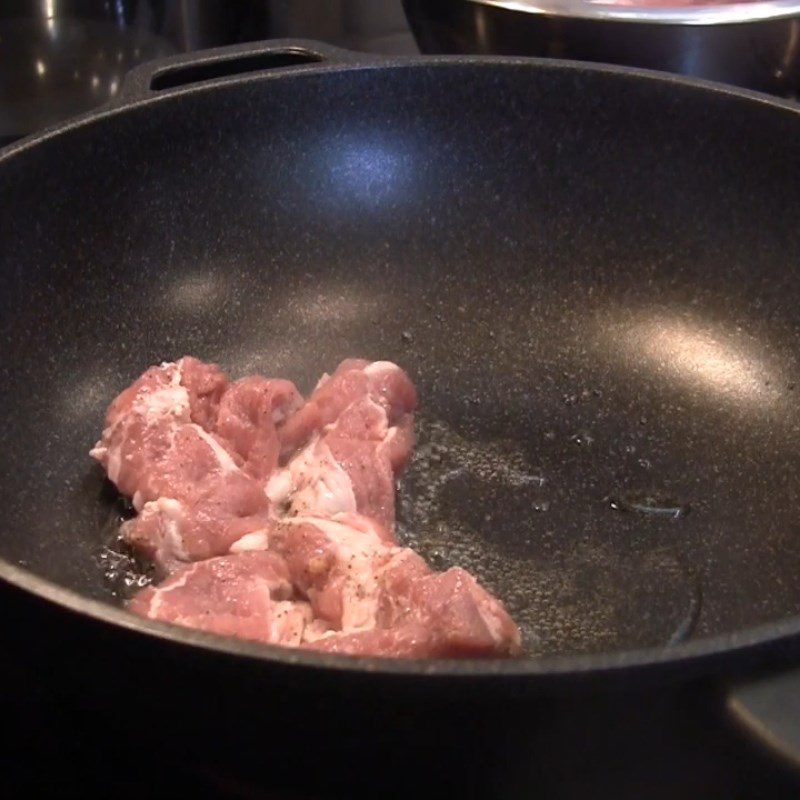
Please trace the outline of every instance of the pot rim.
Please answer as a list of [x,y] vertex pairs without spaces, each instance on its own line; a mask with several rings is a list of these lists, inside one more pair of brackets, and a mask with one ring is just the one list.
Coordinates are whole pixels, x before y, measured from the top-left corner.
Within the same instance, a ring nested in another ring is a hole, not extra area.
[[800,2],[796,0],[761,0],[698,6],[683,6],[669,5],[670,0],[664,0],[664,6],[632,6],[612,5],[610,0],[467,0],[473,4],[546,17],[579,19],[610,22],[622,22],[655,25],[701,26],[756,23],[797,17],[800,24]]

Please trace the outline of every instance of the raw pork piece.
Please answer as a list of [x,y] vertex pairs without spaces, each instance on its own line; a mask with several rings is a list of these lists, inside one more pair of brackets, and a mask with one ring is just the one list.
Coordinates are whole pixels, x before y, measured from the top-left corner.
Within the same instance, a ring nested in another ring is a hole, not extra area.
[[339,630],[356,630],[369,629],[375,625],[379,596],[378,575],[397,549],[388,539],[388,534],[368,519],[346,514],[330,519],[299,517],[285,520],[271,532],[270,546],[285,558],[293,584],[301,595],[309,599],[315,618],[324,622],[324,629]]
[[[332,375],[323,375],[307,403],[286,425],[281,434],[285,455],[293,452],[308,440],[313,433],[336,421],[349,406],[358,401],[366,399],[379,406],[385,413],[388,424],[410,433],[413,422],[411,415],[417,403],[416,390],[405,372],[392,362],[382,361],[372,362],[362,359],[347,359],[342,361]],[[397,466],[401,466],[410,454],[413,440],[406,440],[406,446],[393,455]]]
[[303,398],[292,383],[286,380],[270,379],[254,376],[241,379],[230,386],[221,399],[216,423],[215,432],[242,461],[242,469],[250,476],[260,481],[266,480],[277,467],[281,449],[279,432],[286,421],[303,406]]
[[316,649],[366,655],[389,655],[413,657],[441,657],[507,655],[520,652],[520,633],[501,604],[463,570],[455,567],[444,573],[435,574],[413,550],[393,545],[386,531],[371,521],[357,515],[341,515],[333,519],[296,518],[287,520],[273,531],[271,545],[286,558],[293,585],[309,602],[317,624],[306,629],[303,642]]
[[393,363],[350,359],[343,362],[332,375],[323,377],[306,405],[288,420],[281,433],[285,453],[308,439],[309,443],[291,459],[286,468],[273,476],[267,486],[267,492],[274,504],[288,515],[327,517],[340,513],[358,513],[373,518],[391,531],[394,524],[394,484],[396,475],[408,461],[413,445],[413,413],[417,400],[415,388],[405,373]]
[[207,431],[215,422],[218,405],[228,382],[216,366],[204,364],[193,358],[187,357],[173,363],[165,363],[150,368],[110,404],[102,437],[90,454],[100,462],[121,493],[133,498],[134,506],[139,510],[147,501],[156,499],[159,495],[151,480],[154,474],[153,465],[158,463],[171,448],[174,434],[182,424],[193,423]]
[[151,483],[158,488],[158,498],[144,503],[138,516],[124,523],[122,529],[125,539],[155,561],[162,571],[170,572],[180,562],[195,561],[227,553],[232,544],[246,535],[265,532],[273,523],[269,502],[260,484],[241,470],[222,446],[209,434],[192,424],[182,426],[174,432],[172,446],[159,461],[152,464]]
[[266,531],[272,521],[269,501],[257,476],[264,477],[276,465],[279,446],[276,427],[302,402],[299,394],[290,383],[259,378],[245,379],[229,386],[217,367],[188,358],[150,369],[111,404],[102,438],[90,454],[106,467],[108,475],[121,492],[131,496],[139,516],[123,524],[124,537],[156,562],[163,572],[172,570],[178,562],[193,561],[227,553],[232,543],[249,533]]
[[306,624],[312,620],[309,604],[291,601],[293,591],[286,565],[278,555],[270,552],[248,552],[242,554],[218,557],[181,567],[157,587],[146,587],[129,603],[129,610],[141,616],[222,635],[232,635],[245,639],[292,646],[300,644]]

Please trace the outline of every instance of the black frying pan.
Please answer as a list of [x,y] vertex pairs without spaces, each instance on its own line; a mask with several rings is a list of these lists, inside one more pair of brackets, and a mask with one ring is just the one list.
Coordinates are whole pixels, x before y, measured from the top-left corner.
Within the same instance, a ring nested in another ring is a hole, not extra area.
[[[340,697],[369,685],[460,691],[533,693],[552,687],[737,670],[792,653],[800,633],[800,115],[793,105],[730,89],[628,70],[519,59],[427,59],[385,63],[307,43],[273,43],[179,58],[134,72],[116,105],[6,149],[0,159],[0,302],[2,310],[1,573],[14,602],[28,605],[40,628],[11,624],[9,639],[92,663],[89,672],[62,670],[85,691],[109,674],[165,694],[234,674],[226,691],[252,697],[271,682]],[[524,629],[529,656],[502,662],[409,662],[353,659],[258,646],[141,621],[120,608],[120,582],[109,581],[98,561],[115,515],[114,497],[88,457],[108,401],[149,364],[187,354],[218,362],[234,376],[253,372],[290,377],[307,391],[319,374],[348,355],[392,359],[408,370],[420,391],[419,448],[402,484],[401,523],[406,536],[435,565],[463,564],[503,598]]]

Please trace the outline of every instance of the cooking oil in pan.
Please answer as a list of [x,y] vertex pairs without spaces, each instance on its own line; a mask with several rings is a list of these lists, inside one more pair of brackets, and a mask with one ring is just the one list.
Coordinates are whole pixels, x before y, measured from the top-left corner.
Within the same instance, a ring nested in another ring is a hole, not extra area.
[[629,493],[609,500],[609,505],[613,510],[637,513],[645,516],[664,517],[678,520],[687,516],[691,510],[691,504],[682,502],[673,497],[653,492],[639,492],[637,493]]
[[151,565],[137,555],[123,539],[120,534],[120,527],[123,522],[133,516],[133,509],[125,497],[117,496],[111,507],[107,508],[107,512],[101,526],[101,548],[97,559],[105,580],[113,596],[122,601],[130,599],[137,591],[151,583],[154,577],[154,571]]
[[[509,441],[477,442],[466,439],[446,424],[421,414],[417,421],[418,444],[398,489],[398,533],[401,541],[419,551],[436,570],[458,565],[468,569],[491,591],[501,598],[521,629],[528,654],[596,651],[674,643],[691,635],[701,608],[696,583],[669,544],[658,542],[634,552],[589,529],[583,535],[565,534],[563,515],[556,520],[551,513],[565,498],[540,470],[531,465],[517,442]],[[579,505],[597,504],[601,498],[581,497]],[[648,608],[648,621],[641,620],[636,609]]]

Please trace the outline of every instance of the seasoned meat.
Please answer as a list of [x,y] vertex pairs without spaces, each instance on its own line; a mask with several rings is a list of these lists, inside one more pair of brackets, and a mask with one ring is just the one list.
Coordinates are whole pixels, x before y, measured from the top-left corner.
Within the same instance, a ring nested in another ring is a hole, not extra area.
[[217,435],[242,462],[242,468],[248,475],[261,481],[269,477],[278,465],[281,448],[279,433],[286,421],[303,406],[303,398],[291,382],[254,376],[245,378],[232,384],[224,394],[220,403],[215,430]]
[[155,561],[165,579],[143,590],[129,603],[129,611],[152,619],[261,642],[358,655],[408,657],[476,657],[512,655],[520,651],[520,633],[502,605],[463,568],[434,573],[420,556],[394,540],[395,480],[411,455],[416,392],[408,376],[396,364],[349,359],[320,380],[306,403],[290,381],[252,376],[230,383],[217,367],[188,357],[150,369],[111,403],[102,437],[91,452],[121,492],[132,497],[138,516],[122,524],[126,540]]
[[147,587],[130,602],[129,609],[134,613],[156,620],[174,623],[222,635],[228,635],[270,643],[295,646],[301,643],[305,626],[311,621],[311,610],[307,603],[292,600],[293,590],[285,562],[275,553],[264,551],[217,557],[183,566],[157,587]]
[[216,367],[189,358],[152,368],[111,404],[102,438],[90,453],[106,467],[108,476],[122,493],[132,496],[134,508],[141,514],[123,525],[123,536],[155,561],[165,573],[179,562],[194,561],[227,553],[231,545],[245,534],[267,527],[271,521],[269,501],[260,483],[243,469],[248,462],[214,432],[222,397],[232,391]]
[[308,402],[284,427],[284,435],[295,444],[308,441],[304,448],[290,460],[286,468],[274,474],[266,487],[270,499],[288,514],[323,517],[344,512],[357,512],[372,517],[391,530],[394,524],[394,484],[396,475],[408,461],[413,445],[413,412],[417,401],[416,392],[407,375],[397,366],[388,362],[368,362],[352,359],[342,363],[332,375],[321,380]]

